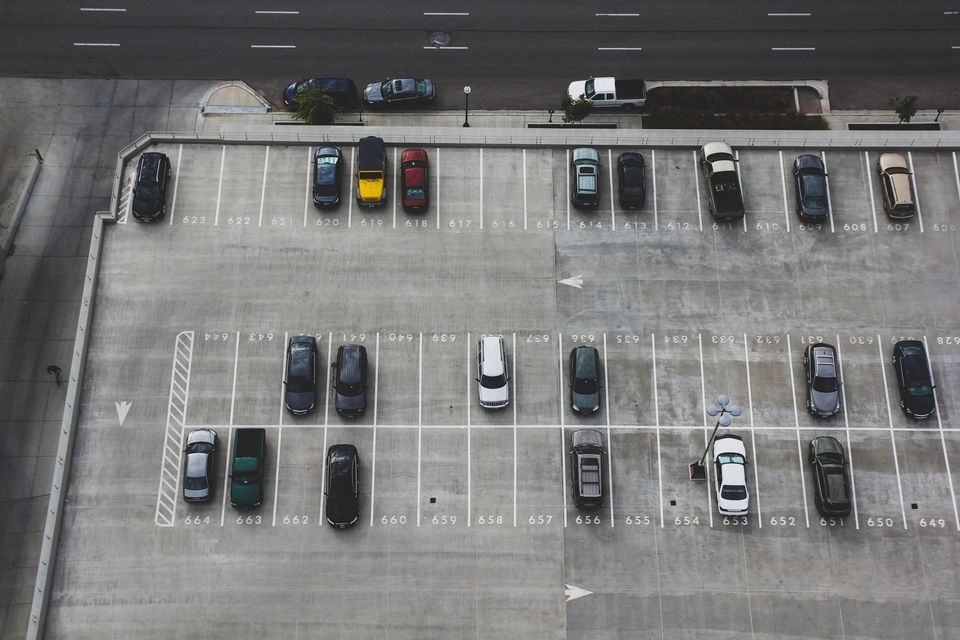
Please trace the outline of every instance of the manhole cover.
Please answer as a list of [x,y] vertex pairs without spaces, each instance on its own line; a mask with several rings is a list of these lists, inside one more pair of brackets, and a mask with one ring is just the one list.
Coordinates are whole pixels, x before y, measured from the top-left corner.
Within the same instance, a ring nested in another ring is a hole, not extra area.
[[444,47],[449,45],[451,40],[449,33],[443,32],[435,32],[431,34],[431,45],[438,48]]

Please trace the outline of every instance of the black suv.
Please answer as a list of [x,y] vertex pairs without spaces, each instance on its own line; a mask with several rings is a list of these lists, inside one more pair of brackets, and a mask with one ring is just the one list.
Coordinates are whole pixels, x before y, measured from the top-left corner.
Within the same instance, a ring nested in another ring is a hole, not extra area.
[[305,415],[309,413],[315,408],[316,398],[317,364],[319,357],[319,353],[315,337],[310,336],[295,336],[289,339],[287,350],[287,361],[285,385],[285,405],[288,411],[295,415]]
[[595,430],[579,430],[572,433],[572,446],[570,450],[572,479],[572,492],[574,503],[580,507],[591,508],[601,506],[602,498],[602,491],[603,461],[605,454],[602,434]]
[[602,386],[600,382],[600,360],[597,348],[581,345],[571,350],[569,366],[570,370],[571,400],[571,407],[576,413],[587,414],[597,412],[600,407],[600,390]]
[[341,191],[343,171],[343,153],[338,147],[319,147],[314,154],[314,173],[313,202],[316,207],[321,208],[334,207],[339,205],[341,201]]
[[367,380],[368,374],[367,353],[364,346],[356,344],[346,344],[340,346],[338,350],[336,360],[332,365],[334,369],[335,408],[339,415],[347,417],[359,417],[365,412],[367,400]]
[[935,411],[934,385],[932,383],[930,369],[923,342],[915,340],[904,340],[896,343],[893,348],[892,363],[896,372],[901,400],[900,405],[902,410],[909,417],[918,420],[930,417]]
[[799,218],[804,221],[819,222],[827,220],[828,216],[828,207],[825,169],[821,158],[811,154],[805,154],[797,157],[794,162],[793,169],[796,210]]
[[166,192],[171,173],[171,166],[168,158],[165,154],[158,152],[148,152],[141,155],[138,165],[136,179],[133,190],[132,214],[140,221],[154,221],[164,216],[166,208]]
[[326,460],[325,516],[328,522],[335,527],[345,528],[357,522],[359,515],[359,456],[355,446],[348,444],[336,444],[329,447]]
[[617,162],[619,204],[625,209],[637,209],[643,207],[645,203],[645,162],[643,156],[638,153],[628,152],[619,155]]
[[807,345],[803,356],[803,360],[806,376],[807,392],[806,407],[811,414],[818,417],[831,417],[840,411],[840,382],[836,348],[832,345],[824,343],[812,343]]
[[848,467],[843,448],[839,440],[831,436],[822,436],[813,439],[809,444],[808,459],[814,475],[815,503],[818,512],[823,516],[847,516],[851,510],[851,494],[848,473]]

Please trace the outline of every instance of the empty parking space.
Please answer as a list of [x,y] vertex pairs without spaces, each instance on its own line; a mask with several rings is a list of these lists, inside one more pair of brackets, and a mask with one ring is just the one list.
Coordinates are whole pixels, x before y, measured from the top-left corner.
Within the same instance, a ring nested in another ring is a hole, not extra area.
[[[515,482],[520,465],[529,466],[528,458],[520,459],[518,450],[519,432],[512,427],[498,428],[477,428],[460,432],[461,439],[469,436],[471,440],[469,449],[471,453],[470,464],[471,525],[485,528],[510,527],[514,526],[514,508],[516,493],[519,489]],[[465,464],[460,471],[467,470]]]
[[421,518],[421,526],[453,526],[454,522],[462,527],[467,522],[467,432],[462,429],[424,428],[419,431],[420,466],[419,495]]
[[267,425],[278,424],[286,411],[283,404],[283,381],[285,377],[285,359],[286,341],[290,334],[276,333],[258,333],[241,336],[239,355],[236,370],[236,393],[234,405],[234,424],[243,425]]
[[216,218],[217,199],[220,186],[222,160],[225,156],[225,147],[213,145],[189,145],[184,148],[177,177],[176,188],[175,224],[202,225],[214,225]]
[[802,463],[806,443],[799,440],[796,431],[777,429],[760,429],[755,432],[756,454],[756,484],[760,487],[754,489],[756,508],[760,526],[791,527],[806,527],[810,524],[809,499],[810,479],[807,469]]
[[608,447],[611,466],[613,514],[616,526],[636,530],[643,538],[648,535],[646,527],[661,527],[662,481],[659,434],[654,430],[626,429],[615,429],[610,432]]
[[418,445],[418,433],[417,429],[379,427],[376,431],[369,464],[371,487],[371,496],[372,522],[377,525],[400,527],[408,524],[416,526],[418,519],[418,460],[423,447]]
[[558,187],[554,180],[555,164],[563,160],[556,150],[548,149],[524,149],[521,153],[521,162],[524,167],[524,201],[527,214],[527,229],[545,231],[559,229],[561,225],[565,225],[565,210],[559,209],[555,206],[555,197]]
[[523,230],[524,226],[522,153],[514,149],[488,149],[484,151],[483,166],[482,200],[485,227],[494,230]]
[[738,166],[743,192],[745,211],[753,228],[760,224],[765,230],[785,232],[789,230],[784,210],[785,188],[780,167],[780,155],[778,151],[752,150],[738,154],[739,160]]
[[[652,201],[655,187],[657,216],[656,227],[664,230],[677,232],[702,231],[703,224],[712,222],[700,192],[701,177],[696,149],[673,148],[656,150],[655,157],[652,149],[648,156],[645,151],[643,155],[651,161],[648,171],[648,201]],[[653,174],[652,163],[656,159],[656,175]],[[649,226],[640,228],[645,229],[653,227],[651,220],[646,220]]]
[[[557,399],[559,370],[557,366],[557,333],[551,331],[535,330],[516,332],[516,345],[511,362],[511,370],[514,374],[512,387],[517,423],[523,425],[549,425],[558,424],[559,412]],[[469,402],[476,402],[475,388]],[[475,368],[470,371],[471,376],[475,375]]]
[[901,495],[900,478],[892,447],[891,435],[880,432],[850,431],[849,438],[849,446],[854,453],[855,464],[854,468],[857,502],[860,525],[861,529],[896,529],[904,527],[905,511]]
[[467,403],[474,399],[467,397],[467,378],[472,372],[472,364],[468,364],[466,355],[469,347],[468,334],[424,333],[422,379],[423,387],[426,391],[423,396],[422,424],[441,425],[466,425]]
[[906,512],[909,526],[916,527],[933,522],[936,527],[942,520],[946,527],[957,527],[954,490],[951,484],[952,473],[948,476],[947,467],[949,461],[945,458],[944,444],[938,432],[908,432],[900,431],[895,434]]
[[606,412],[609,406],[608,420],[611,425],[657,425],[659,409],[655,379],[656,336],[629,332],[604,334],[605,341],[602,346],[605,371],[603,380],[605,397],[601,409]]
[[569,464],[566,459],[567,443],[558,427],[536,427],[517,430],[517,459],[523,462],[517,468],[518,511],[518,522],[537,529],[553,526],[563,526],[564,500],[569,500],[569,479],[563,472]]
[[224,149],[222,175],[219,181],[219,191],[218,202],[214,211],[215,223],[240,229],[258,226],[261,197],[263,193],[264,175],[268,160],[267,147],[230,145]]
[[265,178],[260,186],[262,191],[262,198],[258,196],[258,203],[262,203],[257,212],[257,226],[281,227],[297,225],[302,220],[304,226],[314,223],[316,218],[316,209],[312,202],[313,160],[314,147],[294,147],[272,146],[267,148],[264,161],[266,171]]
[[325,458],[324,441],[325,435],[331,445],[337,441],[333,428],[324,433],[324,429],[312,428],[285,428],[278,432],[279,466],[275,468],[275,475],[267,477],[267,488],[276,495],[276,517],[271,513],[271,525],[285,527],[318,526],[323,519],[322,506],[322,485]]
[[415,425],[421,424],[422,388],[422,334],[409,331],[391,331],[380,333],[378,397],[378,424]]
[[482,219],[484,179],[481,175],[483,163],[483,150],[466,148],[444,148],[438,168],[441,178],[437,187],[437,192],[441,205],[441,228],[447,228],[455,231],[478,230],[483,228]]

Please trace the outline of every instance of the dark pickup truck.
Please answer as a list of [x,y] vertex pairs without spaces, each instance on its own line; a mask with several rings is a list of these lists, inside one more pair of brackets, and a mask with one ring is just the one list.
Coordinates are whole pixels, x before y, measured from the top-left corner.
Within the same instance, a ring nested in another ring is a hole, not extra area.
[[709,193],[708,207],[715,220],[730,220],[743,218],[745,213],[739,178],[737,171],[735,158],[728,144],[721,142],[711,142],[704,145],[701,150],[701,164],[707,189]]
[[264,493],[263,480],[267,448],[265,428],[241,428],[236,430],[230,476],[230,494],[231,506],[240,509],[257,507],[261,505]]

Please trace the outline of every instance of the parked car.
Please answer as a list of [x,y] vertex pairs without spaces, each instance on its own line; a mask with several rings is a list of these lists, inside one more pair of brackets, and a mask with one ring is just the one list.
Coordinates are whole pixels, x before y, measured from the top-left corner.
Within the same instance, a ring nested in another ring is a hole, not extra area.
[[934,413],[936,406],[929,364],[923,342],[915,340],[903,340],[896,343],[893,348],[892,363],[896,373],[900,397],[900,407],[907,416],[916,420],[928,418]]
[[294,415],[305,415],[314,410],[316,403],[317,363],[319,359],[319,352],[315,338],[311,336],[294,336],[289,339],[287,350],[287,359],[284,400],[287,410]]
[[721,515],[736,516],[748,514],[749,498],[746,482],[746,451],[741,437],[731,434],[723,434],[716,437],[713,444],[713,457],[716,475],[715,481],[716,497],[718,510]]
[[478,386],[479,404],[485,408],[503,408],[509,405],[509,378],[504,339],[500,336],[482,336],[478,342],[478,375],[476,379]]
[[138,220],[150,222],[161,218],[165,215],[166,207],[166,193],[171,173],[171,166],[168,158],[165,154],[158,152],[145,152],[141,156],[138,163],[137,172],[133,189],[132,213]]
[[815,506],[822,516],[834,516],[843,517],[851,512],[851,495],[847,463],[843,447],[837,438],[830,436],[820,436],[812,440],[809,444],[808,458],[814,477]]
[[435,88],[432,81],[425,79],[410,78],[406,79],[387,79],[381,82],[368,84],[363,93],[363,100],[368,107],[400,106],[420,106],[430,103],[435,96]]
[[745,210],[741,189],[736,157],[729,145],[723,141],[705,143],[700,149],[700,163],[709,197],[707,201],[708,209],[715,219],[724,221],[744,218]]
[[359,515],[359,476],[360,462],[356,447],[350,444],[335,444],[328,448],[326,463],[325,515],[328,522],[337,528],[345,528],[357,522]]
[[915,212],[915,203],[912,188],[910,171],[904,157],[897,153],[884,153],[879,156],[877,166],[884,209],[888,216],[892,218],[902,219],[914,217]]
[[570,99],[574,101],[582,98],[588,101],[596,108],[605,108],[620,107],[627,110],[645,106],[646,90],[644,81],[640,79],[628,79],[609,77],[595,77],[587,80],[575,81],[569,84],[567,92]]
[[571,407],[576,413],[588,414],[596,412],[600,409],[600,391],[602,386],[600,380],[600,358],[597,348],[583,345],[571,349],[569,363],[569,371],[571,391]]
[[643,156],[638,153],[626,152],[618,155],[617,166],[619,203],[623,209],[637,209],[645,206],[645,162]]
[[811,343],[806,345],[803,357],[803,363],[806,375],[807,394],[806,407],[811,414],[818,417],[830,417],[839,412],[841,401],[841,385],[836,348],[828,343]]
[[341,193],[343,170],[343,153],[338,147],[319,147],[314,154],[314,171],[313,204],[319,208],[335,207],[341,203]]
[[571,202],[576,207],[592,208],[599,206],[600,198],[600,181],[599,177],[600,167],[600,157],[596,149],[583,147],[574,149],[571,156],[571,181],[572,185]]
[[418,148],[404,150],[401,155],[401,163],[399,169],[402,199],[402,204],[404,211],[410,213],[426,211],[429,205],[429,164],[426,150]]
[[199,429],[191,431],[188,435],[184,452],[183,489],[183,499],[187,502],[206,502],[211,498],[214,484],[214,477],[217,446],[217,433],[211,429]]
[[810,154],[805,154],[797,157],[793,165],[793,170],[796,205],[796,211],[800,220],[812,222],[821,222],[828,219],[828,209],[826,175],[824,165],[820,157]]
[[352,80],[347,78],[316,78],[314,79],[303,79],[288,85],[283,94],[283,100],[286,107],[291,108],[295,107],[296,96],[308,88],[318,88],[323,94],[331,97],[338,110],[351,110],[356,108],[358,103],[356,86]]
[[359,417],[365,412],[367,401],[367,386],[368,372],[367,351],[363,345],[355,344],[346,344],[339,347],[333,367],[333,385],[335,392],[335,408],[338,414],[347,417]]
[[573,432],[571,437],[572,445],[570,450],[572,481],[572,494],[575,505],[586,508],[600,507],[602,500],[602,482],[605,452],[602,433],[595,430],[580,430]]
[[230,475],[230,505],[238,509],[248,509],[258,507],[262,504],[264,496],[264,481],[267,451],[266,430],[262,428],[238,428],[235,433],[233,454]]
[[387,161],[385,144],[381,138],[374,136],[367,136],[359,140],[358,147],[358,168],[356,174],[356,197],[358,205],[362,207],[378,207],[386,204],[386,169]]

